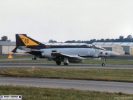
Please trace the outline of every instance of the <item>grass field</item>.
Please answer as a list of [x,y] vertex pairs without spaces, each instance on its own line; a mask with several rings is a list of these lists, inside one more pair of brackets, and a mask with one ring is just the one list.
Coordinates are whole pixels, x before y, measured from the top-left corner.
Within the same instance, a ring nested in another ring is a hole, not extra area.
[[50,78],[67,79],[71,79],[88,80],[96,80],[113,81],[118,81],[133,82],[133,69],[91,69],[93,68],[87,69],[75,69],[59,68],[40,68],[34,67],[32,68],[1,68],[0,71],[0,76],[4,76],[21,77],[35,77],[46,78]]
[[66,90],[68,89],[56,89],[40,88],[26,87],[22,87],[6,86],[0,86],[0,95],[21,95],[23,96],[23,100],[133,100],[133,95],[129,95],[120,93],[112,93],[98,92],[82,91],[70,89]]

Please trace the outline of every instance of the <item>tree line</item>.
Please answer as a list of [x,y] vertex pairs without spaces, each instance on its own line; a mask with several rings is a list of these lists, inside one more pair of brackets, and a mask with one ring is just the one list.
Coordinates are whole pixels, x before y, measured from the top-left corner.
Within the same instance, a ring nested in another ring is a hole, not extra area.
[[78,41],[74,40],[69,40],[64,42],[67,43],[86,43],[90,44],[94,42],[133,42],[133,38],[132,35],[128,35],[127,37],[121,36],[118,37],[120,38],[112,39],[100,39],[96,40],[98,39],[93,39],[85,41],[77,40]]
[[[131,35],[126,36],[128,37],[120,36],[118,37],[120,38],[112,39],[97,39],[99,40],[95,39],[87,40],[86,41],[82,40],[69,40],[64,42],[67,43],[86,43],[90,44],[94,42],[133,42],[133,36]],[[0,41],[9,41],[7,36],[2,36]],[[55,43],[58,41],[54,40],[49,40],[49,43]]]
[[0,41],[8,41],[8,37],[6,36],[2,36]]

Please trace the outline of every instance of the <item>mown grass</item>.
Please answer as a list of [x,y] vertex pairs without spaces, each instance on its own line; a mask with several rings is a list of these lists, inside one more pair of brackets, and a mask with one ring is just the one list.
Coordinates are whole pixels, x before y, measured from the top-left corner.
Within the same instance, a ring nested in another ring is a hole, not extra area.
[[133,100],[133,95],[129,95],[120,93],[112,93],[98,92],[82,91],[70,89],[57,89],[41,88],[25,87],[6,86],[0,86],[0,95],[21,95],[23,96],[23,100]]
[[[21,54],[15,55],[14,54],[12,55],[14,59],[29,58],[32,58],[34,56],[27,54],[23,55],[25,54]],[[10,55],[6,54],[4,55],[0,55],[0,59],[8,59],[8,56]]]
[[34,67],[32,68],[1,68],[0,71],[0,76],[4,76],[21,77],[33,77],[46,78],[50,78],[67,79],[71,79],[88,80],[96,80],[113,81],[118,81],[133,82],[133,69],[90,69],[92,68],[88,69],[89,68],[85,69],[76,69],[72,68],[74,69],[62,68],[40,68]]

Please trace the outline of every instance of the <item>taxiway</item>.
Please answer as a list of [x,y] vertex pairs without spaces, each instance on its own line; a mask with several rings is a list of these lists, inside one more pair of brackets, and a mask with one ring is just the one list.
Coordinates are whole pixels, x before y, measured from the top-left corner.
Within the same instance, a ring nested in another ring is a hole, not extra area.
[[120,92],[129,94],[133,94],[133,83],[116,82],[97,81],[78,80],[74,80],[60,79],[53,79],[37,78],[24,78],[8,77],[0,77],[0,85],[18,86],[20,86],[35,87],[52,88],[57,88],[68,89],[85,90],[93,91],[110,92]]

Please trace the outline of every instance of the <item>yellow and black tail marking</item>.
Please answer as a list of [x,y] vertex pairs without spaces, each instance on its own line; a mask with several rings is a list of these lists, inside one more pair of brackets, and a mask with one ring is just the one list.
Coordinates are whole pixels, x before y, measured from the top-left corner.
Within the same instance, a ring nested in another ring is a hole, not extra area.
[[25,34],[16,34],[16,46],[24,46],[28,47],[33,46],[40,46],[45,45],[29,37]]
[[23,43],[27,46],[35,46],[40,45],[38,43],[32,40],[24,35],[19,35],[19,36]]

